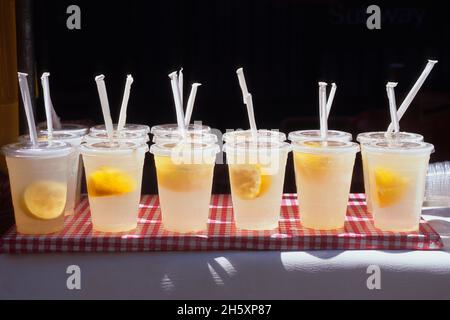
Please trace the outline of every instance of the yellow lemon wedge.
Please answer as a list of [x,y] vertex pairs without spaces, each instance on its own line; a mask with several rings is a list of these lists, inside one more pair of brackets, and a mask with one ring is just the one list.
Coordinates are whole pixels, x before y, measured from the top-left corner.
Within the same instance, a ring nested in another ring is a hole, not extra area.
[[408,179],[391,170],[385,168],[379,167],[374,168],[374,179],[375,185],[373,190],[375,194],[375,199],[378,204],[381,208],[390,206],[394,204],[402,198],[406,191],[409,183]]
[[264,194],[269,190],[271,183],[271,176],[264,174],[261,165],[234,165],[230,167],[230,181],[233,187],[235,194],[240,198],[246,200],[252,200]]
[[66,184],[53,181],[39,181],[29,185],[25,190],[23,194],[23,200],[28,211],[33,217],[44,220],[49,220],[57,218],[63,214],[66,204],[67,188]]
[[195,191],[203,188],[210,187],[212,182],[213,166],[212,164],[180,164],[174,163],[170,157],[164,156],[155,156],[155,161],[157,172],[158,186],[168,189],[175,192],[186,192]]
[[88,192],[90,196],[95,197],[99,197],[120,195],[124,194],[129,193],[135,190],[136,186],[135,180],[128,174],[118,169],[111,167],[103,166],[89,175],[87,183],[88,185]]
[[294,161],[296,169],[303,177],[308,178],[317,179],[325,175],[330,166],[330,158],[326,155],[316,154],[298,153],[294,153]]

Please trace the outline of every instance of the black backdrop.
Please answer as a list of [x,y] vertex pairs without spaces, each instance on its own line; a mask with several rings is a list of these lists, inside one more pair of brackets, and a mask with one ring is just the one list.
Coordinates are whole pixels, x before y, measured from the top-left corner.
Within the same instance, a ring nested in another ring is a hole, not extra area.
[[[366,8],[372,2],[274,0],[161,0],[157,1],[43,0],[35,2],[35,29],[37,72],[50,71],[52,95],[56,109],[64,120],[88,120],[101,123],[101,112],[94,80],[96,74],[104,72],[113,116],[118,116],[126,74],[131,73],[134,77],[128,116],[129,121],[152,125],[174,121],[174,109],[168,74],[184,66],[186,96],[193,81],[201,82],[193,118],[221,130],[229,128],[247,128],[248,124],[235,71],[240,66],[244,67],[249,89],[253,95],[257,122],[261,128],[278,128],[284,131],[317,127],[318,99],[317,81],[337,82],[338,87],[329,127],[354,132],[386,129],[389,114],[385,88],[386,81],[398,81],[397,100],[401,102],[430,57],[439,61],[402,123],[402,129],[421,133],[437,147],[434,161],[450,158],[447,129],[450,118],[450,72],[449,56],[450,24],[443,2],[377,2],[382,11],[382,30],[368,30]],[[67,30],[66,25],[66,8],[73,3],[81,7],[81,30]],[[41,100],[37,115],[42,119],[44,114]]]

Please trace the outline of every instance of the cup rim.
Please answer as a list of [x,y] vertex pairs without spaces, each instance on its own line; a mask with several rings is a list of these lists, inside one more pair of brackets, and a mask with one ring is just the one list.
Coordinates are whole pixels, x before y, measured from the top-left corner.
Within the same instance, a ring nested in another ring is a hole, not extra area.
[[425,154],[432,154],[435,150],[434,145],[425,142],[407,141],[395,141],[392,143],[388,141],[377,141],[372,143],[364,145],[365,152],[379,153],[390,154],[406,154],[410,155]]
[[[382,141],[387,139],[389,138],[385,137],[386,132],[384,131],[374,131],[372,132],[366,132],[358,134],[357,138],[357,142],[366,144],[378,141]],[[398,132],[394,137],[395,133],[391,132],[393,133],[390,133],[391,137],[394,140],[407,141],[417,142],[415,141],[424,141],[424,137],[421,135],[416,133],[404,132]],[[370,137],[372,136],[378,136],[376,137]]]
[[6,157],[27,158],[43,158],[64,157],[72,153],[74,149],[72,145],[63,141],[57,140],[50,141],[38,141],[37,145],[33,145],[30,141],[18,142],[11,144],[6,145],[1,148],[2,152]]
[[[289,140],[293,142],[301,140],[306,140],[320,138],[320,130],[316,129],[312,129],[308,130],[300,130],[294,131],[289,133],[288,138]],[[352,134],[344,131],[334,130],[328,130],[329,138],[333,140],[342,140],[351,142],[353,138]],[[308,135],[308,133],[314,134],[316,135]]]
[[[350,142],[339,140],[328,140],[324,141],[320,139],[311,139],[307,140],[303,140],[292,142],[294,151],[295,152],[311,154],[327,154],[332,153],[336,154],[351,153],[357,153],[361,150],[359,144],[350,141]],[[327,144],[319,148],[313,145],[319,144],[323,144],[325,143]]]

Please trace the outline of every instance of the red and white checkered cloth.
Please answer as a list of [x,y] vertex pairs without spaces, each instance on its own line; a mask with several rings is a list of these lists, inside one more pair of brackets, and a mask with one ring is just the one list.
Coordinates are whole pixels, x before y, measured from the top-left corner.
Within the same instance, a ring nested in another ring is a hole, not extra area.
[[0,239],[0,248],[2,252],[9,253],[74,252],[129,252],[152,251],[194,251],[217,250],[328,250],[332,249],[355,250],[371,249],[394,250],[437,250],[443,247],[440,237],[427,222],[422,220],[419,233],[398,233],[382,232],[375,229],[370,215],[366,213],[363,193],[350,195],[346,226],[344,230],[336,231],[317,231],[304,229],[300,226],[296,195],[287,193],[283,198],[281,210],[281,217],[279,229],[270,231],[248,231],[236,230],[233,222],[233,213],[230,195],[213,195],[211,206],[211,214],[207,232],[191,234],[178,234],[165,231],[162,227],[158,196],[148,195],[142,197],[138,228],[129,233],[100,233],[92,230],[88,202],[86,198],[79,204],[76,215],[66,218],[64,230],[57,234],[42,236],[27,236],[17,234],[14,227]]

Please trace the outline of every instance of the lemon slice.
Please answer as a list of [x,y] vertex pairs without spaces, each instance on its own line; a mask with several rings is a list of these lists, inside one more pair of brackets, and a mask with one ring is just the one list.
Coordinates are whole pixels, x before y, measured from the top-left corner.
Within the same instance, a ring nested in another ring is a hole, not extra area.
[[95,171],[89,175],[88,180],[88,192],[90,196],[95,197],[99,197],[120,195],[128,193],[134,191],[136,187],[136,183],[134,179],[128,174],[118,169],[110,167],[104,166]]
[[38,181],[28,186],[24,191],[23,198],[25,205],[31,215],[36,218],[44,220],[49,220],[57,218],[63,213],[66,205],[67,188],[66,184],[52,181]]
[[408,179],[391,170],[381,167],[377,167],[374,171],[375,184],[374,191],[375,195],[375,199],[378,204],[381,208],[390,206],[394,204],[400,200],[404,195],[406,193],[409,182]]
[[186,192],[195,191],[203,188],[210,187],[212,182],[211,178],[213,173],[213,164],[175,164],[170,157],[162,156],[155,156],[155,162],[157,171],[158,185],[160,187],[166,188],[175,192]]
[[305,178],[317,179],[323,176],[326,176],[327,171],[330,169],[330,159],[328,155],[315,154],[299,153],[295,153],[294,158],[295,166],[298,172]]
[[271,179],[270,175],[264,175],[261,165],[234,165],[230,167],[230,181],[233,186],[234,192],[239,198],[246,200],[253,200],[267,192],[269,190],[271,183]]

